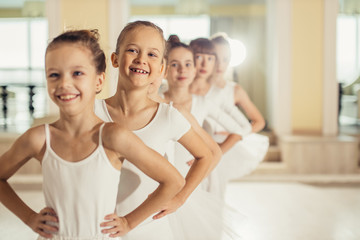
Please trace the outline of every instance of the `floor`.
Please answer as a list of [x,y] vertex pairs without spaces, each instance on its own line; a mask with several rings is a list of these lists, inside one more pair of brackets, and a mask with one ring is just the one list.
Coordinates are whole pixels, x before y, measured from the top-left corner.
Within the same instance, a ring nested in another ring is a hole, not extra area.
[[[360,184],[355,183],[349,184],[324,184],[312,185],[293,182],[257,182],[246,181],[229,183],[226,199],[229,205],[237,209],[247,217],[246,225],[240,226],[244,240],[360,240]],[[36,235],[10,212],[0,204],[0,240],[27,240],[36,239]],[[24,191],[19,191],[20,196],[32,207],[37,210],[43,208],[43,199],[40,191]]]

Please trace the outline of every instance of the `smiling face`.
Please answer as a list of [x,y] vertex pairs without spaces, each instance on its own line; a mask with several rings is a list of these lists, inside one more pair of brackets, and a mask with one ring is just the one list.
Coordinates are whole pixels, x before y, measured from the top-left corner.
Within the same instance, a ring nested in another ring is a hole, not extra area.
[[112,55],[112,63],[114,67],[119,68],[119,82],[122,86],[137,87],[142,87],[147,88],[150,83],[161,76],[163,69],[164,42],[158,31],[151,27],[145,26],[140,26],[130,31],[129,31],[124,40],[120,43],[119,52]]
[[168,55],[168,66],[166,74],[166,78],[168,82],[170,88],[173,87],[187,87],[191,84],[194,79],[196,73],[196,69],[194,65],[194,58],[193,54],[190,50],[183,47],[178,47],[173,49],[172,49]]
[[53,102],[60,108],[60,112],[71,115],[77,114],[87,109],[92,111],[96,93],[101,90],[104,77],[104,73],[97,73],[93,60],[93,57],[90,50],[78,44],[60,44],[53,48],[46,53],[45,61],[45,65],[47,84],[48,93]]
[[213,73],[216,61],[216,59],[215,55],[202,53],[196,53],[195,56],[195,64],[197,72],[197,74],[196,76],[200,78],[205,78],[205,79],[209,78],[212,73]]

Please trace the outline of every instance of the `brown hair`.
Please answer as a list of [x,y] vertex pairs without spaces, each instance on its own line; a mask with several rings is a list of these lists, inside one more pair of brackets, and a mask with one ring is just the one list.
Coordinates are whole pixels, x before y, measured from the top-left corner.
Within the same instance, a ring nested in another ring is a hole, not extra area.
[[91,30],[70,30],[63,33],[53,39],[49,44],[46,50],[46,53],[61,44],[68,43],[78,44],[85,47],[90,50],[93,56],[93,60],[96,70],[98,74],[105,72],[106,68],[106,64],[105,55],[102,49],[101,49],[98,41],[100,36],[97,29]]
[[198,38],[196,39],[191,41],[190,44],[189,44],[195,54],[199,53],[204,54],[214,55],[216,56],[215,46],[214,45],[209,39],[205,38]]
[[210,39],[212,43],[213,42],[215,44],[219,44],[224,45],[228,47],[230,50],[230,44],[228,39],[228,35],[227,37],[226,33],[216,33],[218,34],[214,34]]
[[123,29],[119,35],[117,41],[115,53],[119,53],[120,46],[123,41],[125,37],[128,33],[136,28],[141,26],[146,27],[150,27],[156,30],[157,30],[163,41],[164,50],[165,52],[165,40],[163,34],[163,30],[155,24],[151,22],[147,21],[142,21],[138,20],[140,21],[136,21],[128,23]]
[[180,48],[181,47],[188,50],[193,54],[194,58],[194,63],[195,61],[195,57],[192,48],[188,45],[184,43],[182,43],[177,35],[170,35],[166,43],[166,51],[165,58],[168,62],[168,56],[171,51],[172,50],[176,48]]

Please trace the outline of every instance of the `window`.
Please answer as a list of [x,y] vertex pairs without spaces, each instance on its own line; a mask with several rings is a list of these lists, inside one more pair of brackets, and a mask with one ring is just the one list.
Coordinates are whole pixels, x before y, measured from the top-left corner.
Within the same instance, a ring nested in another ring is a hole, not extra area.
[[33,117],[41,117],[45,115],[46,103],[45,75],[44,70],[44,59],[48,36],[48,31],[47,20],[44,18],[5,18],[0,20],[0,31],[2,35],[0,39],[0,91],[1,95],[0,122],[0,127],[8,131],[22,132],[31,126]]
[[344,86],[349,85],[359,77],[360,73],[360,48],[359,44],[360,36],[360,17],[356,15],[339,15],[337,21],[337,78],[339,82],[344,84]]

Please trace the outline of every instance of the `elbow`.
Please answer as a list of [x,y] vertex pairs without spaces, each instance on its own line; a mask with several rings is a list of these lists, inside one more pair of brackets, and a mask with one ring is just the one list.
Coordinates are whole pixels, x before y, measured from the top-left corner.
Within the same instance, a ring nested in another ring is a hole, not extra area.
[[186,181],[183,176],[179,173],[175,175],[174,174],[173,185],[173,189],[177,191],[175,192],[178,192],[185,186],[186,182]]
[[216,145],[212,152],[213,161],[214,167],[219,163],[221,158],[223,154],[222,155],[222,151],[219,145],[217,143]]
[[262,117],[261,119],[255,122],[254,123],[252,126],[252,132],[256,132],[254,133],[262,131],[265,127],[266,123],[264,119]]
[[[218,154],[217,152],[215,156],[212,151],[211,152],[210,148],[204,156],[204,160],[205,159],[209,160],[207,162],[207,167],[208,169],[212,168],[214,164],[216,165],[220,159],[220,157],[218,160],[216,159],[218,155]],[[220,148],[221,156],[222,154],[221,150]]]

